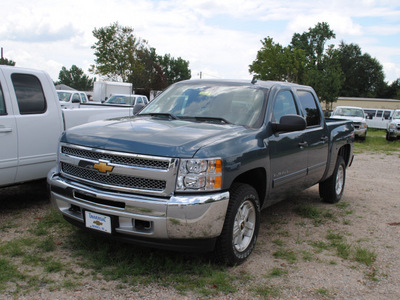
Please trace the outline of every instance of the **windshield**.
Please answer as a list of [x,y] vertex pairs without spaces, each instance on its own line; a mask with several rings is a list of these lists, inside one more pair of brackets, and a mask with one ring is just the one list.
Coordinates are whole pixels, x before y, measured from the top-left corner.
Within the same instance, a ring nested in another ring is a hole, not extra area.
[[342,116],[356,117],[360,117],[362,118],[364,117],[364,113],[362,109],[352,108],[346,108],[340,107],[342,108],[336,108],[333,114],[333,115]]
[[71,93],[69,92],[57,92],[59,100],[59,101],[68,102],[69,102],[71,95]]
[[187,82],[174,85],[148,104],[138,115],[146,115],[150,114],[157,115],[166,115],[171,116],[175,119],[184,119],[207,122],[214,121],[223,121],[223,123],[229,123],[252,127],[257,127],[261,126],[264,108],[265,96],[266,90],[250,86],[236,85],[232,85],[221,83],[193,83]]
[[400,111],[395,111],[393,115],[393,119],[400,119]]
[[134,101],[134,96],[124,95],[113,95],[106,101],[105,102],[105,103],[114,104],[120,104],[133,105]]

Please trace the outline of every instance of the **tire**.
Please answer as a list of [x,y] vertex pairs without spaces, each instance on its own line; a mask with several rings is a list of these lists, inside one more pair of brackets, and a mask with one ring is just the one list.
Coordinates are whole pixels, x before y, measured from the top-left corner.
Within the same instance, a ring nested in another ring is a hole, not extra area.
[[230,203],[229,203],[222,232],[216,243],[215,254],[218,261],[224,264],[231,266],[240,264],[245,261],[252,252],[256,243],[260,222],[260,207],[258,194],[254,188],[247,184],[238,183],[233,185],[230,191]]
[[390,136],[388,131],[386,134],[386,140],[388,141],[392,141],[395,139],[391,137]]
[[339,202],[342,197],[344,190],[345,185],[346,169],[346,165],[342,156],[338,156],[335,168],[332,176],[327,179],[319,184],[319,193],[321,198],[326,202],[331,203],[335,203]]

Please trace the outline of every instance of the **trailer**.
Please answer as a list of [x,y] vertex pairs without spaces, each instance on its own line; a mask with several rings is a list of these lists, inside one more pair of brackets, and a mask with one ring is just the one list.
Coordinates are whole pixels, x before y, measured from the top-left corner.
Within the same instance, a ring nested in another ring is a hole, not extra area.
[[115,94],[134,94],[132,89],[133,87],[132,83],[119,82],[103,81],[96,81],[95,83],[94,81],[93,97],[94,101],[103,102]]

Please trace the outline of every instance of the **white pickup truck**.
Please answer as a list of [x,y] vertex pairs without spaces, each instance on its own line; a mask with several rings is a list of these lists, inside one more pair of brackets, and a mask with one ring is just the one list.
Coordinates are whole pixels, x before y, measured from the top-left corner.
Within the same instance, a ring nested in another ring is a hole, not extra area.
[[62,132],[69,128],[89,122],[117,117],[132,115],[132,107],[97,106],[74,109],[62,109],[53,82],[47,73],[42,71],[4,66],[0,66],[0,187],[45,178],[49,170],[56,165],[56,156],[59,138]]

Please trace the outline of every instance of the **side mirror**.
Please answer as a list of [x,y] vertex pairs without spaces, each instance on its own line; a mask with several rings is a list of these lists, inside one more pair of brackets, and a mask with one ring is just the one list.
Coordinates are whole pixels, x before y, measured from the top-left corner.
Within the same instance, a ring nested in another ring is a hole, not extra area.
[[300,131],[306,129],[307,123],[306,125],[306,120],[302,117],[298,115],[285,115],[280,118],[280,122],[278,123],[272,123],[272,129],[274,133],[279,132],[287,132]]
[[72,99],[72,101],[70,102],[75,103],[80,103],[80,100],[78,99]]

